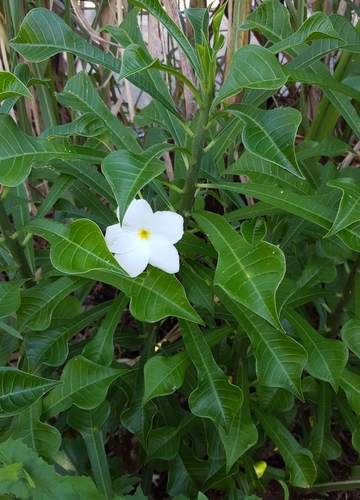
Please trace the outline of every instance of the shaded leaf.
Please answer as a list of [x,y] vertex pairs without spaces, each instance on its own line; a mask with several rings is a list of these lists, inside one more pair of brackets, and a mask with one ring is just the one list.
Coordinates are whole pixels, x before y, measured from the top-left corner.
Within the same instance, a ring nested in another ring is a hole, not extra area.
[[210,349],[205,340],[198,326],[180,319],[179,323],[182,333],[187,351],[198,372],[198,387],[190,394],[189,401],[189,405],[193,414],[203,418],[209,418],[215,422],[228,433],[237,411],[242,404],[243,398],[241,389],[229,383],[228,379],[216,363]]
[[297,313],[289,308],[285,307],[283,313],[285,318],[290,322],[297,333],[300,337],[308,354],[307,369],[310,374],[316,378],[330,382],[335,391],[338,391],[339,382],[344,368],[347,362],[348,356],[348,351],[344,344],[337,340],[330,339],[323,337],[304,319]]
[[10,367],[2,367],[0,370],[0,417],[6,417],[12,415],[17,415],[28,408],[43,396],[43,394],[53,387],[59,384],[57,381],[45,379]]
[[348,177],[346,178],[341,178],[328,182],[327,185],[342,190],[342,196],[336,217],[331,228],[325,236],[328,237],[335,234],[353,223],[360,221],[360,187],[355,182],[353,178]]
[[85,410],[89,410],[95,408],[100,405],[105,398],[110,384],[116,379],[128,371],[124,368],[112,369],[93,362],[81,356],[73,357],[66,365],[60,380],[63,383],[59,385],[44,399],[43,406],[43,419],[46,420],[70,407],[73,404]]
[[10,315],[17,311],[19,307],[21,302],[20,297],[20,289],[23,284],[26,280],[16,280],[18,281],[0,282],[0,318],[2,318]]

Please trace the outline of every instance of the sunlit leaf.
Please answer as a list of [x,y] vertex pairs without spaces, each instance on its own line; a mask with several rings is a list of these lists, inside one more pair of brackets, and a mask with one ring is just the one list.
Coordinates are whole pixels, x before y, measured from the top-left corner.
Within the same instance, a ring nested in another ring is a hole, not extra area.
[[284,256],[279,248],[266,242],[260,242],[257,246],[252,246],[232,229],[230,225],[224,221],[221,216],[207,212],[197,212],[192,215],[201,228],[209,237],[214,247],[219,252],[219,258],[215,276],[215,283],[222,287],[230,296],[281,330],[276,307],[276,292],[284,276],[285,268]]
[[33,99],[32,95],[25,85],[13,74],[7,71],[0,71],[0,102],[8,98],[18,96],[23,96],[28,98]]

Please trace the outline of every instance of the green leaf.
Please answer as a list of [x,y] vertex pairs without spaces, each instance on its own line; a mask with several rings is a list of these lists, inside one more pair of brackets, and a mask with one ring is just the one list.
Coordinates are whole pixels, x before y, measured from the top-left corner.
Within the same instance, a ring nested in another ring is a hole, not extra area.
[[83,274],[88,278],[102,281],[115,286],[131,298],[130,311],[139,321],[155,322],[167,316],[175,316],[182,317],[191,321],[202,323],[200,318],[190,305],[185,295],[183,288],[175,276],[162,272],[156,267],[134,279],[127,277],[107,248],[101,231],[94,223],[88,220],[81,220],[73,222],[70,227],[44,220],[35,220],[28,227],[31,232],[42,236],[52,243],[50,256],[54,267],[62,272],[69,274]]
[[17,481],[0,481],[0,494],[13,495],[17,498],[37,500],[75,500],[79,500],[78,496],[75,492],[68,477],[61,477],[55,473],[54,467],[49,465],[23,443],[19,440],[8,439],[8,440],[0,444],[0,461],[6,466],[18,463],[22,464],[21,474],[18,473],[18,477]]
[[90,324],[103,316],[109,311],[111,302],[107,302],[84,312],[76,317],[63,322],[54,328],[40,332],[32,331],[27,332],[24,341],[25,348],[29,363],[33,371],[40,367],[43,363],[52,366],[56,367],[64,364],[68,356],[68,341],[77,333]]
[[39,285],[23,291],[21,297],[21,305],[17,312],[18,330],[23,331],[25,327],[35,330],[45,330],[50,324],[52,311],[61,299],[67,296],[73,291],[87,283],[87,279],[75,277],[62,277],[51,283],[44,286]]
[[43,396],[43,394],[53,387],[59,384],[57,381],[45,379],[13,368],[3,367],[0,370],[0,417],[6,417],[12,415],[17,415],[28,408]]
[[338,390],[339,382],[344,368],[347,362],[348,356],[348,351],[344,344],[338,340],[328,339],[322,336],[304,319],[290,308],[285,307],[283,313],[285,318],[290,322],[297,333],[300,337],[308,354],[307,369],[310,374],[316,378],[329,382],[336,392]]
[[350,150],[350,146],[343,141],[336,137],[332,136],[329,136],[319,143],[315,141],[308,141],[306,140],[300,143],[296,148],[296,156],[299,162],[309,158],[313,158],[317,156],[338,156]]
[[293,407],[294,403],[294,398],[293,394],[282,388],[276,387],[267,387],[261,384],[257,385],[257,393],[259,400],[260,405],[264,410],[276,412],[285,412],[289,410]]
[[341,331],[341,337],[346,347],[356,354],[357,357],[360,358],[360,335],[359,337],[360,319],[356,316],[342,326]]
[[173,496],[180,495],[186,495],[190,497],[195,497],[210,473],[211,466],[209,460],[199,460],[185,444],[181,444],[180,450],[173,460],[169,461],[169,468],[167,490],[169,494]]
[[258,437],[258,432],[250,414],[249,399],[249,393],[247,371],[245,364],[243,364],[238,371],[238,386],[243,390],[244,400],[242,405],[238,410],[233,421],[228,434],[226,435],[222,428],[219,429],[220,436],[224,446],[226,455],[226,473],[228,473],[235,462],[251,447],[256,444]]
[[0,282],[0,318],[2,318],[10,315],[17,311],[21,303],[20,296],[20,289],[23,284],[26,280],[16,280],[18,281]]
[[175,146],[166,144],[161,146],[154,151],[153,149],[144,151],[141,155],[138,155],[126,150],[119,150],[112,153],[106,158],[102,164],[102,170],[112,189],[118,204],[121,223],[128,207],[139,191],[153,179],[162,173],[166,167],[165,163],[156,158]]
[[314,426],[310,436],[310,441],[309,450],[312,452],[314,460],[316,464],[329,460],[336,460],[341,454],[341,447],[337,441],[333,437],[331,433],[331,398],[330,387],[323,382],[320,383],[318,404],[315,406],[314,419]]
[[289,12],[285,6],[276,0],[268,0],[260,4],[246,19],[239,27],[240,31],[251,30],[261,31],[273,44],[290,36],[293,32],[290,22],[290,17]]
[[[184,9],[184,11],[190,22],[194,30],[195,44],[200,45],[204,45],[204,39],[208,41],[209,23],[209,9],[205,8],[194,8]],[[213,29],[214,27],[214,19],[213,21]]]
[[[170,357],[162,356],[154,356],[148,359],[144,367],[144,387],[143,404],[155,397],[171,394],[182,386],[187,368],[191,363],[191,359],[187,351],[183,350]],[[222,326],[206,334],[205,339],[209,347],[213,347],[222,339],[233,332],[233,327],[229,326]]]
[[131,3],[136,6],[147,11],[151,14],[161,23],[162,23],[169,33],[176,41],[182,50],[200,78],[202,77],[202,73],[200,64],[196,53],[185,35],[166,12],[159,2],[158,0],[131,0]]
[[288,108],[279,108],[272,110],[261,110],[249,105],[242,104],[232,106],[227,109],[228,112],[240,118],[245,124],[242,136],[242,140],[246,148],[252,153],[264,159],[276,164],[300,178],[302,178],[296,159],[294,147],[294,142],[298,127],[301,121],[301,115],[297,110]]
[[136,83],[137,87],[149,94],[154,100],[158,102],[178,119],[182,120],[177,112],[173,101],[166,86],[162,84],[159,89],[157,85],[159,79],[154,79],[152,78],[154,71],[158,71],[163,68],[158,59],[153,60],[147,50],[140,46],[135,44],[132,44],[127,46],[123,54],[121,71],[119,76],[119,80],[124,79],[132,80],[134,75],[138,73],[143,77],[141,79],[137,79]]
[[328,16],[321,12],[316,12],[309,16],[296,32],[279,42],[271,46],[269,50],[274,54],[278,54],[280,52],[286,52],[288,49],[306,42],[321,39],[337,39],[342,40],[338,33],[334,29],[332,24]]
[[62,125],[51,127],[42,132],[38,137],[50,139],[54,137],[68,137],[72,135],[88,137],[95,137],[104,133],[106,130],[104,123],[97,115],[91,112],[87,112],[78,117],[70,123]]
[[145,463],[147,463],[152,460],[155,459],[171,460],[175,457],[178,452],[180,445],[180,436],[177,427],[161,427],[151,431],[148,437],[148,452]]
[[[112,143],[119,149],[128,149],[136,153],[141,153],[142,150],[138,143],[138,139],[136,134],[130,127],[126,127],[110,110],[103,101],[94,86],[90,78],[84,71],[78,73],[67,82],[62,92],[55,95],[58,102],[64,106],[69,107],[77,111],[84,113],[93,113],[102,120],[109,133],[109,137]],[[103,154],[103,158],[107,155]]]
[[47,420],[53,416],[67,409],[73,404],[85,410],[93,409],[100,405],[105,398],[110,384],[116,379],[126,373],[127,369],[123,368],[113,369],[99,365],[81,356],[78,356],[71,359],[66,365],[60,380],[63,383],[59,385],[43,400],[43,419]]
[[345,391],[348,402],[350,407],[356,414],[360,415],[360,376],[350,371],[345,368],[341,375],[340,383],[340,387]]
[[10,43],[11,47],[21,54],[25,59],[31,62],[41,62],[47,60],[52,56],[64,52],[69,52],[93,64],[102,66],[117,73],[121,68],[121,62],[113,57],[110,53],[106,53],[87,42],[79,36],[57,15],[48,9],[42,8],[31,9],[23,21],[17,36]]
[[287,77],[284,73],[281,65],[275,56],[263,47],[256,45],[245,45],[238,50],[232,58],[229,73],[225,81],[213,103],[212,108],[216,107],[221,101],[240,92],[244,88],[256,89],[277,90],[285,84]]
[[61,435],[57,428],[39,421],[42,405],[40,399],[28,409],[21,413],[18,418],[18,422],[14,429],[12,436],[13,440],[19,438],[24,443],[41,456],[47,458],[51,458],[57,451],[60,447],[61,443]]
[[273,415],[260,409],[257,405],[252,404],[251,408],[267,434],[278,448],[285,462],[287,468],[290,474],[290,481],[291,485],[302,488],[309,488],[313,483],[317,475],[316,467],[312,459],[312,455],[310,451],[300,446],[300,445],[282,423]]
[[208,212],[197,212],[192,215],[203,231],[208,235],[219,255],[218,263],[215,275],[215,283],[222,287],[231,297],[262,317],[281,330],[276,307],[276,292],[284,276],[285,270],[285,261],[284,256],[280,249],[266,242],[261,242],[254,247],[238,235],[235,230],[218,215]]
[[25,135],[17,126],[9,115],[0,114],[0,135],[2,138],[0,145],[0,159],[1,163],[0,178],[0,182],[6,186],[14,187],[22,183],[29,174],[34,162],[46,162],[51,159],[55,158],[59,158],[85,161],[99,164],[103,158],[107,156],[107,153],[83,146],[65,145],[39,138],[35,138]]
[[360,221],[360,187],[356,184],[354,179],[350,177],[346,177],[327,182],[328,186],[342,190],[342,196],[336,217],[331,228],[326,235],[326,237],[333,235],[352,224]]
[[214,309],[214,297],[212,292],[207,283],[185,267],[181,267],[180,273],[182,280],[183,285],[185,289],[189,301],[198,306],[203,307],[209,311],[211,315],[213,315]]
[[180,319],[179,323],[187,351],[198,372],[198,387],[190,394],[189,401],[189,405],[193,414],[199,417],[206,418],[210,418],[228,433],[235,416],[243,401],[242,390],[238,387],[230,384],[226,376],[216,363],[210,349],[205,340],[202,333],[197,325]]
[[107,315],[101,324],[99,329],[93,338],[85,347],[82,354],[85,358],[105,366],[110,366],[114,358],[114,353],[113,336],[117,326],[119,324],[121,317],[128,302],[128,298],[123,294],[119,294],[113,303]]
[[241,234],[244,239],[252,246],[257,246],[264,238],[267,232],[267,228],[265,220],[262,218],[255,218],[250,221],[246,220],[242,222],[241,227]]
[[306,351],[300,344],[290,337],[277,331],[257,315],[252,313],[248,310],[244,310],[241,306],[225,294],[221,288],[215,286],[214,291],[224,305],[231,313],[246,332],[251,341],[256,361],[256,370],[258,379],[261,384],[270,387],[281,387],[291,392],[300,399],[303,400],[300,381],[307,358]]
[[70,426],[80,432],[85,442],[89,457],[94,478],[97,486],[100,492],[105,495],[105,498],[112,498],[112,487],[110,474],[105,449],[105,442],[104,444],[102,429],[110,414],[110,405],[107,401],[103,401],[99,406],[91,410],[86,410],[74,407],[71,408],[68,414],[68,422]]
[[0,71],[0,102],[4,100],[12,97],[21,96],[27,97],[33,99],[32,95],[25,85],[13,74],[7,71]]

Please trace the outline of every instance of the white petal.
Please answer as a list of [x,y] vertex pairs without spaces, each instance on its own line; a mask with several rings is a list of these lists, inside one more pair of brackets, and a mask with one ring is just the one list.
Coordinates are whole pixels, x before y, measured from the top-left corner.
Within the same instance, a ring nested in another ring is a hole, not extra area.
[[182,216],[173,212],[167,211],[159,211],[154,213],[152,217],[147,221],[146,229],[150,230],[150,234],[155,234],[163,237],[169,240],[173,244],[177,242],[182,238],[184,231],[183,227],[184,225],[184,220]]
[[154,266],[159,268],[168,273],[175,273],[179,271],[179,257],[178,253],[176,249],[169,241],[169,240],[161,236],[155,235],[151,235],[148,241],[150,248],[150,256],[149,263]]
[[115,258],[120,265],[131,277],[135,277],[142,273],[145,269],[149,262],[150,252],[150,248],[148,242],[145,240],[140,240],[138,245],[135,248],[128,252],[114,255]]
[[153,212],[150,206],[147,201],[141,199],[139,200],[133,200],[128,208],[124,217],[122,227],[127,230],[133,232],[138,232],[144,228],[145,221],[146,221],[153,216]]
[[121,228],[119,224],[114,225],[110,226],[106,229],[105,240],[106,244],[111,252],[116,253],[124,253],[129,251],[133,249],[138,245],[141,240],[136,234],[128,232]]

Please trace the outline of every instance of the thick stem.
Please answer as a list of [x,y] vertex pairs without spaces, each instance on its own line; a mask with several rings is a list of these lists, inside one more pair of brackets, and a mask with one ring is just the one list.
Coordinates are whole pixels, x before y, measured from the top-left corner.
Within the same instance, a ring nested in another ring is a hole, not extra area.
[[186,218],[189,214],[193,205],[196,186],[198,180],[204,148],[204,143],[206,131],[206,126],[208,122],[211,103],[212,101],[212,94],[206,93],[203,106],[199,112],[199,116],[197,125],[192,144],[192,152],[193,162],[189,167],[182,194],[180,206],[180,214]]
[[351,298],[352,298],[355,286],[355,278],[357,273],[360,268],[360,254],[358,254],[354,262],[345,284],[343,291],[333,312],[329,315],[328,322],[328,328],[326,333],[326,337],[331,338],[336,338],[338,334],[339,327],[342,317]]
[[13,239],[12,237],[14,233],[12,225],[6,213],[2,199],[0,199],[0,226],[5,243],[13,259],[18,266],[19,274],[22,279],[28,279],[30,280],[23,285],[28,288],[35,285],[33,273],[32,272],[25,254],[24,248],[21,245],[17,239]]

